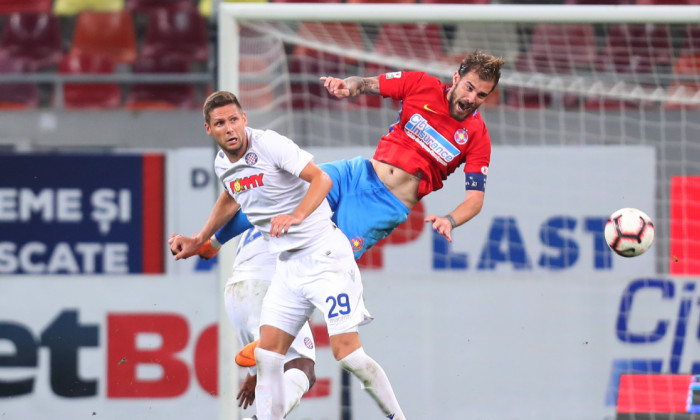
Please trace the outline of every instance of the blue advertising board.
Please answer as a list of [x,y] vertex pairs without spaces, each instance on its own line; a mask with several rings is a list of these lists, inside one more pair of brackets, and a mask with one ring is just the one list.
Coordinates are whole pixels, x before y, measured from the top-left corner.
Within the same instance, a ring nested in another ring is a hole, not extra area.
[[154,154],[118,155],[50,154],[0,154],[0,274],[96,274],[163,273],[163,182],[164,156]]

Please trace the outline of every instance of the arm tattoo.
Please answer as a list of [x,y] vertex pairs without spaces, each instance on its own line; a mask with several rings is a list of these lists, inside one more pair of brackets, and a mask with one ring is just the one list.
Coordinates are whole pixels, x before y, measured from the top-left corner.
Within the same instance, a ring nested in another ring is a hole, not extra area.
[[359,90],[360,93],[369,94],[379,95],[380,91],[379,88],[379,84],[378,77],[366,77],[362,78]]

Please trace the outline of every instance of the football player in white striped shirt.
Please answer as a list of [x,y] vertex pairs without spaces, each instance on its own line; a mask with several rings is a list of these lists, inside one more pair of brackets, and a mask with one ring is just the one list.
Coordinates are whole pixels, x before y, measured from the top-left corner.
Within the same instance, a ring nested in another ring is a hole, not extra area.
[[[279,254],[274,277],[263,301],[260,325],[260,343],[254,352],[259,374],[255,395],[257,420],[281,420],[284,415],[283,365],[286,353],[298,332],[317,307],[324,314],[333,353],[343,368],[355,375],[375,400],[388,419],[405,420],[387,376],[379,364],[365,353],[360,340],[358,327],[372,320],[364,305],[361,276],[346,236],[331,222],[331,210],[325,198],[332,185],[329,176],[313,163],[312,156],[289,139],[271,130],[257,130],[247,127],[247,118],[234,94],[227,92],[215,92],[207,98],[204,107],[205,129],[216,141],[220,149],[215,161],[215,172],[227,190],[220,195],[209,218],[200,232],[192,237],[176,236],[170,246],[175,250],[198,248],[241,208],[268,243],[270,251]],[[186,252],[181,251],[174,258],[182,258]]]

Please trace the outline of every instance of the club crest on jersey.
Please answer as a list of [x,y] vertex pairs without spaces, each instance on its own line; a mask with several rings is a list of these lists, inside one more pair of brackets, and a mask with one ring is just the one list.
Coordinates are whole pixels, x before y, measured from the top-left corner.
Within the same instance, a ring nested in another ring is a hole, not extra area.
[[261,174],[253,175],[243,178],[239,178],[231,182],[230,185],[231,190],[235,193],[237,193],[254,188],[263,186],[263,173],[259,173]]
[[460,128],[455,132],[454,137],[455,142],[461,145],[467,143],[468,139],[468,133],[466,129],[462,128]]
[[424,117],[416,113],[407,121],[404,127],[405,133],[419,144],[422,148],[426,150],[441,164],[445,166],[459,155],[459,150],[428,123]]
[[310,337],[305,337],[304,339],[304,343],[307,348],[309,349],[313,349],[314,345],[313,346],[313,342]]
[[363,249],[364,245],[364,239],[361,237],[357,236],[350,238],[350,242],[353,252],[357,252]]
[[254,153],[251,152],[246,155],[245,158],[246,163],[251,166],[256,164],[258,160],[258,156]]

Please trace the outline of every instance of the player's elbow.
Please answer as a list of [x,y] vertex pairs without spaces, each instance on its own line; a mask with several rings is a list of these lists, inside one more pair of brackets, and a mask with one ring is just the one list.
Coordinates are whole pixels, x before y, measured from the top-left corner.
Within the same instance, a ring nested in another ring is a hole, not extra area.
[[325,172],[326,171],[321,170],[318,176],[319,178],[319,184],[322,189],[323,193],[324,191],[324,196],[328,194],[332,188],[333,186],[333,182],[329,175]]

